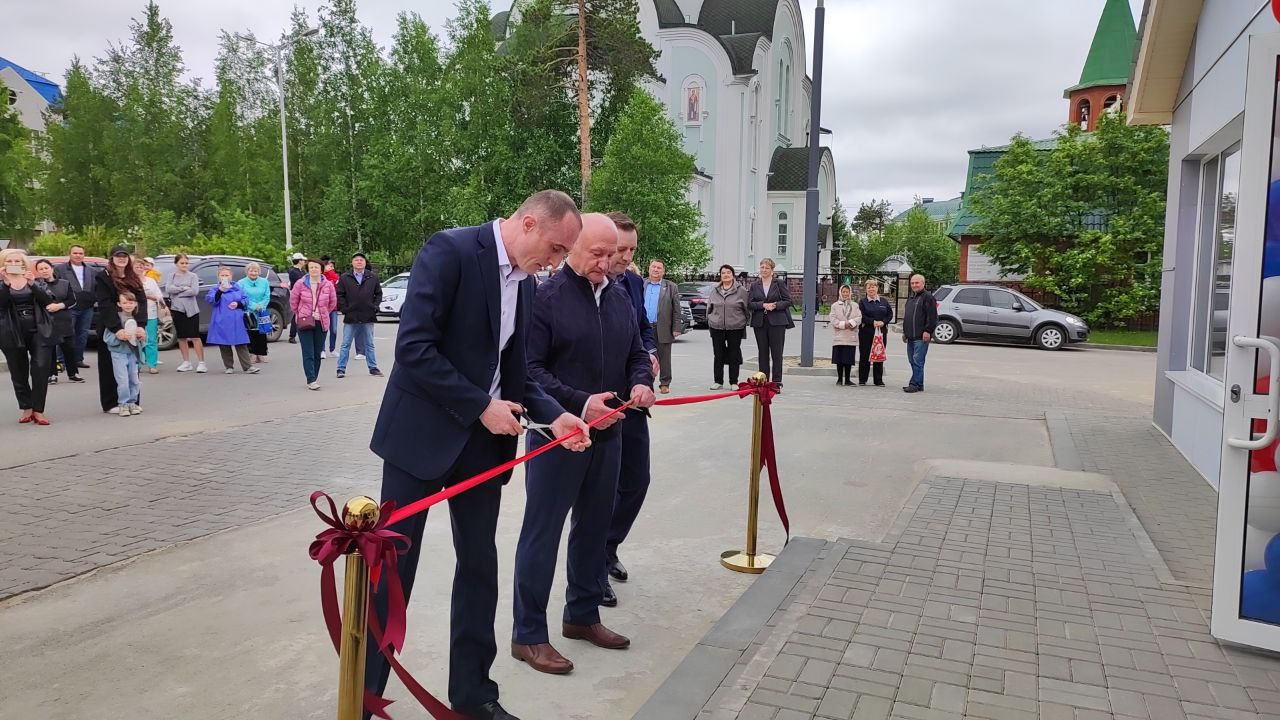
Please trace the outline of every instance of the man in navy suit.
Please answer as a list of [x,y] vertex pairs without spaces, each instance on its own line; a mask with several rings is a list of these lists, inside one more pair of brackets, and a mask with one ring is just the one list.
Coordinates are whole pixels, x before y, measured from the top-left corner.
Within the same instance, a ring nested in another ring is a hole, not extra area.
[[[591,448],[580,455],[556,448],[530,461],[526,474],[526,506],[516,557],[512,655],[540,672],[567,674],[574,666],[549,643],[547,611],[565,519],[573,511],[567,554],[568,589],[561,634],[568,639],[583,639],[605,649],[626,649],[630,640],[600,623],[606,543],[618,480],[621,444],[616,415],[597,424]],[[563,269],[539,286],[527,347],[529,372],[559,404],[590,422],[600,421],[621,396],[644,408],[654,404],[649,356],[641,343],[634,307],[624,290],[607,278],[618,241],[617,227],[605,214],[583,215],[583,229]],[[546,443],[531,435],[526,441],[530,451]]]
[[[373,434],[370,448],[384,460],[382,498],[403,506],[512,459],[523,427],[516,416],[525,411],[536,422],[549,424],[556,437],[581,429],[583,434],[564,444],[566,455],[589,447],[586,425],[549,396],[526,372],[526,340],[533,304],[533,273],[558,264],[575,244],[582,218],[571,197],[557,191],[542,191],[529,198],[509,219],[436,233],[421,249],[412,268],[396,344],[396,360]],[[466,717],[487,720],[517,720],[498,703],[498,686],[488,675],[496,653],[494,623],[498,593],[495,535],[503,485],[510,479],[510,472],[448,500],[457,561],[452,593],[449,695],[452,706]],[[406,600],[412,591],[427,513],[420,513],[391,527],[413,541],[409,552],[399,558],[398,568]],[[388,678],[388,664],[371,640],[366,666],[366,687],[381,694]],[[380,618],[386,618],[387,594],[384,580],[373,597]]]
[[[617,548],[625,540],[641,509],[650,483],[650,447],[648,419],[644,413],[629,412],[620,423],[622,450],[618,485],[606,547],[606,562],[602,605],[614,608],[619,602],[608,578],[612,577],[620,582],[627,582],[629,573],[618,558]],[[618,229],[618,249],[614,256],[610,277],[626,290],[635,310],[643,347],[649,353],[651,373],[656,377],[659,373],[658,346],[653,326],[649,323],[644,305],[644,279],[629,269],[638,246],[638,225],[625,213],[613,212],[608,214]]]

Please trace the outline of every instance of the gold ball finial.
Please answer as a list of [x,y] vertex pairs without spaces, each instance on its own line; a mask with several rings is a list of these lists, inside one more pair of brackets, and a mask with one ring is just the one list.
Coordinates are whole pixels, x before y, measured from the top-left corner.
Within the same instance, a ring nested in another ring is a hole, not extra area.
[[373,529],[380,517],[379,505],[372,499],[366,496],[358,496],[348,501],[345,505],[342,512],[342,523],[351,531],[367,531]]
[[762,372],[758,372],[752,375],[752,379],[758,383],[763,383],[767,381],[767,376]]

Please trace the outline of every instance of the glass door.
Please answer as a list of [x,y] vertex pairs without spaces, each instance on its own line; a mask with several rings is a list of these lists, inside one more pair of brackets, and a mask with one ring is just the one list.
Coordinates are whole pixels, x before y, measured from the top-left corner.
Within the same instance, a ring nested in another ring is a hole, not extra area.
[[1243,144],[1222,157],[1214,195],[1215,233],[1200,239],[1209,265],[1198,273],[1210,277],[1215,300],[1210,316],[1202,319],[1206,328],[1206,372],[1224,379],[1226,389],[1212,611],[1212,634],[1226,641],[1280,651],[1280,470],[1277,465],[1277,450],[1280,446],[1280,34],[1251,38]]

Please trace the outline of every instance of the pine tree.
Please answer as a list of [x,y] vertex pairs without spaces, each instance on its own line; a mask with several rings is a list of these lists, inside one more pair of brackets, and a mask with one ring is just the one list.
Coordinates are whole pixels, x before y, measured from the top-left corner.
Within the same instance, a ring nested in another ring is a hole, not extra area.
[[686,197],[694,171],[694,158],[683,150],[682,139],[661,105],[645,91],[637,88],[620,116],[601,163],[592,178],[589,207],[600,212],[623,211],[639,224],[639,258],[662,258],[672,273],[702,268],[710,260],[710,249],[701,230],[701,213]]
[[106,136],[112,125],[115,112],[114,103],[95,87],[85,66],[76,57],[66,76],[66,87],[61,106],[57,108],[47,127],[48,176],[43,188],[50,217],[59,225],[78,231],[93,226],[117,225],[117,220],[109,195],[110,168],[107,161]]

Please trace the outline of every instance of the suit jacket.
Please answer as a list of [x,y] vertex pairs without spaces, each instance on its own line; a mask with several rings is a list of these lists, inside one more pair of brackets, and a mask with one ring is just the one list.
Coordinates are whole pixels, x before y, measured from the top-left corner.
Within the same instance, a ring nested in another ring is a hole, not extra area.
[[[642,346],[634,308],[625,289],[612,282],[602,290],[598,306],[590,282],[567,265],[537,289],[537,301],[528,338],[528,371],[561,406],[581,417],[591,395],[603,392],[614,392],[626,400],[633,386],[653,384],[649,355]],[[597,437],[612,437],[619,425],[596,431]]]
[[637,323],[639,327],[642,343],[647,352],[652,353],[657,352],[657,342],[654,327],[648,320],[644,304],[644,279],[629,270],[623,273],[617,280],[627,292],[630,299],[636,311]]
[[69,262],[58,264],[54,269],[55,277],[63,279],[68,282],[75,297],[76,305],[81,309],[94,307],[96,280],[100,271],[90,263],[84,263],[84,282],[82,286]]
[[423,480],[441,478],[454,464],[474,430],[486,431],[477,421],[492,400],[489,393],[495,371],[501,368],[501,399],[523,404],[533,420],[549,424],[565,411],[527,374],[525,340],[531,321],[534,282],[531,277],[520,283],[514,333],[504,353],[499,351],[501,299],[496,239],[491,224],[453,229],[434,234],[419,252],[413,266],[402,311],[392,370],[370,444],[373,452],[395,466]]
[[[660,343],[673,343],[676,335],[682,330],[679,288],[674,282],[665,279],[661,282],[662,288],[659,296],[657,320],[654,324],[656,341]],[[643,305],[643,293],[641,299]]]
[[[758,281],[749,289],[748,304],[752,312],[751,325],[755,329],[766,325],[790,328],[795,326],[790,311],[793,301],[788,289],[786,280],[775,276],[770,283],[769,293],[765,294],[763,283]],[[767,302],[776,303],[777,307],[772,311],[765,311],[763,305]]]

